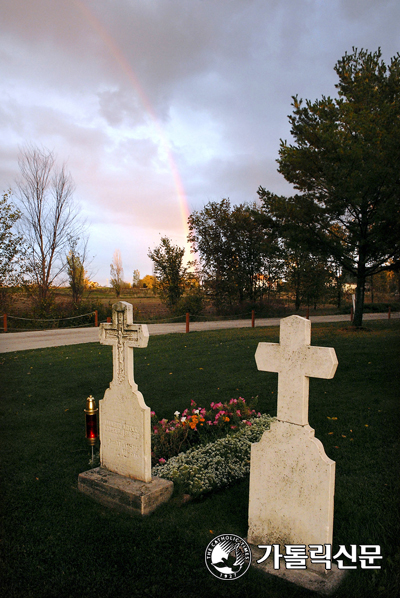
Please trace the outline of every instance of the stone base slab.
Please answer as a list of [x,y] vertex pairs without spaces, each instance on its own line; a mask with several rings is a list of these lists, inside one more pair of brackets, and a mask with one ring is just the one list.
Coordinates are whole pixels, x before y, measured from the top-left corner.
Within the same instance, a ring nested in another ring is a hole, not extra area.
[[281,568],[277,570],[273,568],[273,558],[270,556],[267,560],[260,564],[256,563],[266,552],[251,544],[250,544],[252,555],[252,566],[266,574],[273,575],[289,582],[320,594],[328,596],[335,592],[343,580],[348,571],[338,569],[336,564],[332,562],[332,570],[326,571],[323,565],[315,565],[315,569],[308,568],[304,570],[286,569],[284,563],[281,563]]
[[137,513],[141,515],[147,515],[154,511],[161,504],[168,501],[173,492],[173,482],[154,476],[150,482],[145,482],[129,478],[109,471],[100,467],[79,474],[78,479],[78,490],[104,505],[122,512],[129,513]]

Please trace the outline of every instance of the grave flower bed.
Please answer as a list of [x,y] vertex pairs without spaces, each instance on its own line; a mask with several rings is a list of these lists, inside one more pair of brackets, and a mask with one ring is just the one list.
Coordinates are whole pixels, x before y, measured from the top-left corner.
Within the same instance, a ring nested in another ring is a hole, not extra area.
[[253,398],[247,404],[244,398],[240,397],[236,399],[232,398],[228,403],[211,403],[209,409],[199,406],[192,399],[190,408],[185,409],[182,413],[176,411],[173,419],[169,421],[166,419],[158,420],[155,412],[151,412],[152,420],[152,465],[164,464],[168,459],[195,446],[206,443],[236,432],[242,426],[251,426],[253,418],[262,416],[255,410],[257,398]]
[[250,458],[251,444],[259,441],[265,430],[269,429],[271,421],[275,418],[265,414],[251,419],[248,424],[242,424],[236,432],[203,445],[189,449],[185,453],[181,453],[165,462],[155,466],[152,470],[152,475],[173,481],[177,490],[195,497],[226,486],[246,476],[250,470]]

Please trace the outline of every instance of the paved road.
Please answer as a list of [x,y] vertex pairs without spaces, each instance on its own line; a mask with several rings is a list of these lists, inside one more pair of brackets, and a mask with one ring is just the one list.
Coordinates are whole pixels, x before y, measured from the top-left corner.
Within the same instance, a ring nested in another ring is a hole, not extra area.
[[[0,334],[0,353],[11,352],[23,350],[95,342],[99,342],[99,328],[92,328],[48,330],[44,331],[34,331]],[[197,331],[236,328],[251,328],[251,320],[246,320],[215,321],[205,322],[190,322],[190,332]],[[149,324],[148,327],[150,336],[185,332],[185,323],[170,323],[166,324]],[[349,321],[349,315],[333,315],[329,316],[310,316],[311,322],[328,322]],[[265,319],[256,319],[255,327],[278,326],[281,319],[277,318]],[[388,314],[376,313],[378,314],[364,314],[364,320],[388,319]],[[400,312],[390,314],[392,318],[400,318]]]

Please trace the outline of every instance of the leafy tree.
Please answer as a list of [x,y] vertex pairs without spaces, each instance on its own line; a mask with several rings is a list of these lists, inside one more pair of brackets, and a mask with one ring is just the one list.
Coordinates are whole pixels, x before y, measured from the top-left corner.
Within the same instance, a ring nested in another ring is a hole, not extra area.
[[259,210],[260,214],[260,221],[264,223],[268,232],[276,235],[280,260],[280,276],[285,282],[285,288],[294,298],[296,311],[303,303],[316,305],[324,298],[326,287],[333,275],[330,271],[329,262],[326,255],[317,251],[313,241],[304,227],[299,227],[296,211],[297,207],[291,198],[276,195],[260,187],[258,192],[261,202]]
[[369,290],[372,304],[374,300],[383,301],[387,301],[389,297],[393,297],[399,294],[399,284],[400,280],[399,271],[383,271],[369,279]]
[[308,306],[312,305],[314,309],[317,309],[317,305],[324,302],[328,295],[330,289],[332,277],[331,273],[326,264],[316,256],[317,257],[311,256],[310,257],[306,264],[303,272],[301,293],[302,301]]
[[[349,275],[349,273],[345,273],[342,263],[333,255],[328,255],[327,259],[328,261],[328,268],[331,274],[332,280],[334,281],[334,285],[330,285],[331,291],[334,291],[331,298],[335,297],[335,302],[337,307],[340,308],[342,300],[344,283],[346,274]],[[333,225],[332,230],[327,234],[335,235],[335,239],[337,243],[344,242],[346,236],[342,226],[337,223]]]
[[0,287],[5,287],[20,284],[23,272],[23,262],[25,251],[23,237],[19,235],[13,230],[15,225],[21,217],[21,212],[15,207],[11,201],[11,191],[3,193],[0,203]]
[[124,276],[121,253],[119,249],[116,249],[113,256],[113,261],[110,265],[110,285],[114,290],[118,299],[124,286],[123,276]]
[[232,257],[233,267],[231,271],[233,281],[238,293],[240,302],[247,300],[254,301],[262,297],[264,289],[264,281],[270,282],[273,275],[273,266],[276,255],[276,248],[273,243],[270,235],[266,235],[266,230],[259,224],[258,219],[254,217],[255,204],[242,204],[232,209],[231,218],[231,231],[230,235],[232,246]]
[[[346,54],[336,65],[338,98],[323,97],[313,102],[293,97],[293,115],[289,116],[294,145],[281,140],[278,163],[280,173],[302,193],[288,199],[293,205],[295,221],[308,232],[318,250],[330,255],[347,271],[356,276],[357,282],[354,326],[362,326],[362,320],[366,277],[396,267],[400,258],[400,169],[400,54],[396,55],[387,66],[381,58],[381,51],[373,52],[354,49],[352,54]],[[340,233],[335,233],[335,224],[339,227]]]
[[284,271],[282,273],[286,281],[286,287],[294,296],[295,308],[297,311],[305,300],[308,306],[312,292],[310,288],[312,283],[313,269],[313,261],[309,253],[302,248],[301,245],[293,242],[285,244],[285,251]]
[[13,229],[21,216],[20,212],[13,204],[10,200],[12,191],[4,192],[0,202],[0,305],[2,309],[6,309],[8,305],[10,298],[8,287],[12,287],[17,286],[25,282],[24,278],[27,276],[26,251],[26,247],[22,236],[17,234]]
[[140,271],[137,269],[136,268],[133,272],[132,279],[132,287],[135,288],[139,288],[140,278]]
[[199,254],[201,265],[203,283],[217,305],[228,303],[238,300],[241,302],[246,299],[253,300],[259,298],[263,291],[263,281],[270,281],[273,274],[272,264],[275,256],[271,239],[267,238],[264,226],[257,217],[255,205],[242,204],[232,208],[228,199],[224,199],[220,202],[210,202],[199,212],[195,211],[189,217],[189,240],[192,245],[192,251]]
[[165,302],[169,309],[174,308],[185,291],[186,283],[187,268],[183,266],[183,260],[185,249],[178,246],[172,245],[171,240],[167,237],[162,237],[160,245],[152,251],[148,250],[148,257],[153,261],[154,267],[154,271],[157,281],[155,287],[163,302]]
[[64,165],[58,170],[56,166],[56,160],[53,152],[34,146],[28,146],[22,150],[19,158],[20,176],[17,181],[18,195],[22,215],[19,223],[20,231],[24,238],[28,247],[27,256],[28,265],[38,294],[40,304],[45,307],[48,300],[50,288],[60,274],[65,271],[67,250],[71,238],[78,239],[81,235],[84,227],[79,218],[79,212],[73,201],[74,184]]
[[156,285],[157,281],[155,277],[150,275],[146,275],[143,279],[140,279],[139,283],[140,287],[151,289],[153,289]]
[[231,215],[231,207],[228,199],[224,199],[220,202],[210,202],[199,212],[195,211],[188,217],[189,233],[188,239],[192,246],[192,251],[198,254],[201,262],[202,281],[206,290],[212,297],[215,303],[220,304],[233,299],[236,294],[233,278],[234,263],[232,241],[229,224]]
[[67,256],[67,273],[69,278],[69,282],[72,292],[73,303],[79,304],[82,298],[87,280],[85,277],[86,274],[84,266],[85,256],[85,251],[83,254],[79,254],[77,250],[77,240],[71,240],[70,250]]

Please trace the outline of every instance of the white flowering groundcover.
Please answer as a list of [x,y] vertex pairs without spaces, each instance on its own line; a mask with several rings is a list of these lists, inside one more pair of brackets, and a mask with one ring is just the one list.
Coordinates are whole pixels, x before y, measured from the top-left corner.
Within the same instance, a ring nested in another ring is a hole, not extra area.
[[268,430],[274,418],[265,414],[250,420],[251,425],[244,425],[234,434],[199,447],[195,447],[170,459],[164,464],[153,466],[152,475],[173,481],[175,486],[183,492],[195,497],[226,486],[246,476],[250,470],[250,460],[251,444],[259,441],[264,431]]

